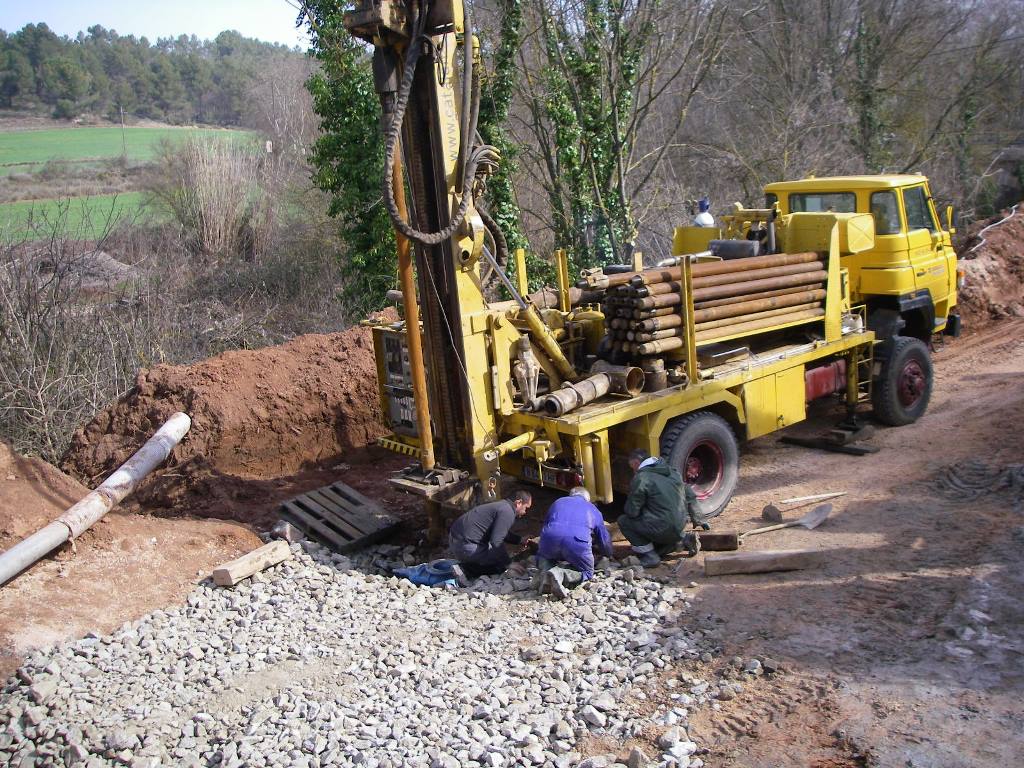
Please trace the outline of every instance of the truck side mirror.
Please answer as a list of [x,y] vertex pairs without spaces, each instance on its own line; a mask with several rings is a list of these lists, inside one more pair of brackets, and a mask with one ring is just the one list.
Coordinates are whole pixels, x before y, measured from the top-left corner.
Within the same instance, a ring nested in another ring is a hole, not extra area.
[[948,205],[946,209],[946,228],[950,235],[955,234],[956,231],[953,225],[953,205]]

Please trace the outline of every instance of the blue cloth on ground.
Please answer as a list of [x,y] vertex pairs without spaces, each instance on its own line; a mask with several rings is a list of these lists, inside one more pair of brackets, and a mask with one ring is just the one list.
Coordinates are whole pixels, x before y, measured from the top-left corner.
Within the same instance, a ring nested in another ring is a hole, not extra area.
[[441,559],[426,563],[392,570],[394,575],[404,578],[415,584],[432,586],[457,585],[452,568],[457,564],[457,560],[447,559]]

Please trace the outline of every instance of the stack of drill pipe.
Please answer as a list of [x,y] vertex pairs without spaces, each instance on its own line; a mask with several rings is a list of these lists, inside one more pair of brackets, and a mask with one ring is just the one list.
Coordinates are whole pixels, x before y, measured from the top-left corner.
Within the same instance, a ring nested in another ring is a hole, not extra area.
[[[824,286],[827,276],[824,264],[815,253],[773,255],[693,264],[691,268],[694,309],[694,331],[698,342],[759,331],[778,325],[823,317]],[[611,347],[636,359],[664,353],[685,347],[682,269],[680,265],[609,276],[615,280],[605,293],[604,308]]]

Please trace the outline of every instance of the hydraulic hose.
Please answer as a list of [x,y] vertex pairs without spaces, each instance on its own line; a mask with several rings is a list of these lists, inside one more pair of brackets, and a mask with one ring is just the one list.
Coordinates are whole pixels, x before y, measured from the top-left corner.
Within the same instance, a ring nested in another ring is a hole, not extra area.
[[465,126],[460,149],[460,163],[465,162],[456,189],[461,191],[461,200],[453,218],[445,228],[435,233],[422,232],[405,222],[398,211],[391,174],[386,170],[392,168],[406,111],[411,93],[417,63],[421,53],[420,45],[424,37],[428,8],[424,7],[414,23],[402,79],[385,139],[385,171],[383,183],[383,195],[387,211],[394,227],[408,239],[426,245],[438,245],[451,238],[464,221],[472,198],[471,189],[477,168],[483,162],[497,163],[497,154],[494,148],[486,145],[470,150],[470,143],[476,134],[479,111],[478,76],[473,73],[472,58],[473,54],[471,17],[467,2],[464,6],[464,21],[463,108],[465,117],[466,91],[470,91],[469,124]]

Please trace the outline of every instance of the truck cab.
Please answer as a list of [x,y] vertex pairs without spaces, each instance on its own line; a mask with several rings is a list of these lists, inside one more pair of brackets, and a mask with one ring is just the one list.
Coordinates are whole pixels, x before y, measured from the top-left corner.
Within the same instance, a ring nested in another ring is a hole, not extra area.
[[843,256],[842,266],[849,270],[851,301],[867,305],[869,326],[881,340],[898,335],[914,337],[928,344],[933,334],[959,335],[961,324],[956,310],[958,281],[957,258],[951,243],[951,209],[947,209],[946,229],[941,226],[926,177],[919,175],[865,175],[806,179],[773,183],[765,186],[766,208],[777,206],[780,214],[807,212],[868,213],[873,217],[875,229],[874,246],[868,250]]

